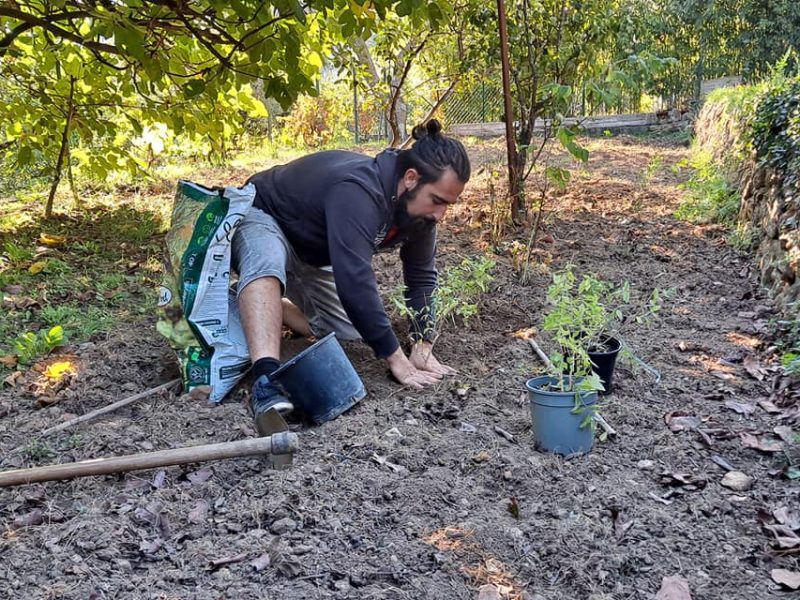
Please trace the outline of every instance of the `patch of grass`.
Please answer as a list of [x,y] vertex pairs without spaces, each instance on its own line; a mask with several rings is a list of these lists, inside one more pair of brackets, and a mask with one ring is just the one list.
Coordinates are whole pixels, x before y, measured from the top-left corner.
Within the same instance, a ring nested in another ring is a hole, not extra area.
[[724,225],[732,228],[736,226],[736,222],[740,206],[740,194],[727,180],[721,168],[716,164],[708,153],[700,152],[695,152],[690,160],[679,165],[691,167],[692,171],[689,179],[683,186],[687,193],[687,198],[679,207],[675,214],[677,218],[695,223],[707,224],[711,223]]
[[749,253],[755,246],[758,241],[758,234],[754,228],[748,223],[738,223],[733,231],[726,236],[726,242],[733,248],[742,254]]
[[12,241],[8,241],[3,244],[3,250],[2,255],[12,266],[27,262],[33,259],[34,253],[32,249],[21,246]]
[[113,315],[106,307],[88,306],[77,304],[63,304],[44,307],[39,314],[39,318],[48,326],[60,325],[71,339],[89,339],[92,335],[102,332],[107,331],[113,327],[115,320]]
[[52,458],[56,456],[56,452],[47,445],[47,444],[40,440],[33,440],[20,450],[21,455],[30,461],[40,461]]
[[[60,324],[71,343],[80,343],[98,334],[109,331],[155,311],[155,289],[160,278],[163,234],[167,227],[170,202],[164,198],[154,201],[152,197],[125,199],[121,205],[110,206],[104,197],[87,195],[85,207],[58,214],[51,220],[5,219],[0,232],[0,290],[6,299],[0,314],[0,355],[15,354],[13,346],[19,332],[38,333]],[[41,252],[37,250],[41,233],[66,238],[64,242]],[[30,205],[10,203],[15,210],[30,211]]]

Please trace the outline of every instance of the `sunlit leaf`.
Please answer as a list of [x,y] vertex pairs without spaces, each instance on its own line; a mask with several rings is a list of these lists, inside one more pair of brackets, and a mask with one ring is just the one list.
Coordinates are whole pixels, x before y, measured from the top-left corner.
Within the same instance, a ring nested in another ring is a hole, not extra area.
[[37,261],[29,266],[28,272],[34,275],[41,273],[45,269],[47,265],[47,261]]
[[75,373],[75,366],[69,361],[60,361],[48,365],[44,373],[45,377],[51,380],[59,380],[68,375]]

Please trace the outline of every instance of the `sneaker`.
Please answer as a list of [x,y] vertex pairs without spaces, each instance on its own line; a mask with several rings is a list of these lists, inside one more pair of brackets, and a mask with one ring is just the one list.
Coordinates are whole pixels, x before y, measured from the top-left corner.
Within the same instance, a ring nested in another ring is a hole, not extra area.
[[262,437],[285,430],[285,422],[281,415],[290,413],[294,408],[293,404],[289,401],[280,385],[275,382],[270,381],[266,375],[261,375],[253,385],[250,400],[257,430]]

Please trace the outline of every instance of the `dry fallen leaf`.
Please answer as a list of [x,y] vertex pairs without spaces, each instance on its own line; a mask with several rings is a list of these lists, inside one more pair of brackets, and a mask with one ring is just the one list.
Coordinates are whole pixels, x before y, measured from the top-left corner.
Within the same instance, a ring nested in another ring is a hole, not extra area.
[[491,584],[485,584],[479,588],[477,600],[501,600],[501,596],[499,590],[495,585]]
[[44,514],[42,510],[37,508],[30,512],[15,518],[12,524],[12,529],[18,529],[40,525],[44,522]]
[[772,514],[777,521],[782,524],[785,524],[795,530],[800,529],[800,516],[796,513],[789,511],[787,507],[781,507],[775,510],[774,510]]
[[755,406],[750,403],[745,403],[739,402],[732,400],[726,400],[724,404],[726,407],[740,414],[748,415],[752,414],[755,410]]
[[15,367],[18,363],[18,357],[15,355],[6,355],[4,356],[0,356],[0,364],[7,368],[11,369]]
[[268,553],[265,553],[260,556],[249,563],[249,565],[255,569],[255,571],[259,572],[263,570],[269,566],[271,562],[270,557]]
[[768,400],[764,399],[765,400],[759,400],[758,403],[759,406],[768,413],[775,414],[782,412],[782,409],[778,408],[774,403]]
[[210,479],[213,475],[213,471],[209,468],[202,468],[198,470],[188,474],[187,478],[191,483],[195,484],[199,484],[204,482]]
[[800,572],[792,571],[785,569],[772,569],[771,574],[773,581],[790,589],[795,590],[800,589]]
[[682,411],[672,411],[665,414],[664,419],[671,431],[676,432],[687,430],[692,430],[698,428],[702,423],[701,419],[698,417]]
[[65,236],[56,235],[44,233],[40,233],[39,239],[39,243],[45,246],[52,247],[56,247],[62,245],[66,240]]
[[164,544],[164,540],[161,538],[156,538],[150,542],[146,541],[143,541],[140,543],[139,550],[145,554],[150,555],[155,554]]
[[209,505],[206,501],[201,499],[197,501],[187,517],[190,522],[196,524],[202,523],[206,518],[209,509]]
[[210,397],[211,387],[206,385],[202,385],[193,388],[188,394],[191,399],[197,401],[208,401],[209,395]]
[[37,261],[30,265],[28,269],[28,272],[34,275],[38,274],[44,270],[47,265],[47,261]]
[[750,354],[743,359],[743,366],[749,375],[757,380],[762,381],[766,372],[757,359]]
[[23,376],[23,372],[19,371],[15,371],[8,376],[3,380],[3,383],[8,385],[12,387],[16,386],[19,379]]
[[777,426],[772,430],[779,438],[785,442],[790,445],[794,443],[794,433],[791,427],[787,426]]
[[656,596],[656,600],[691,600],[691,596],[688,581],[684,578],[677,575],[662,578],[662,583],[661,588]]
[[768,453],[779,452],[783,451],[783,445],[780,441],[776,440],[760,439],[754,435],[743,431],[740,435],[744,447],[755,449],[759,451]]
[[152,485],[155,489],[159,489],[163,488],[166,480],[166,471],[162,469],[157,472],[152,481]]

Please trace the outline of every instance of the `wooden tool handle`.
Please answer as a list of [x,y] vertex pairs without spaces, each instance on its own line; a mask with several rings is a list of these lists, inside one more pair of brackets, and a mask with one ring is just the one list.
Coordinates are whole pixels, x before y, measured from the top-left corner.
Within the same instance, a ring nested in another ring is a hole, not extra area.
[[280,432],[268,437],[248,439],[230,442],[172,449],[140,454],[87,460],[79,462],[9,471],[0,473],[0,487],[4,487],[43,481],[62,480],[85,476],[98,475],[198,462],[261,454],[286,454],[295,451],[298,446],[298,435],[291,432]]

